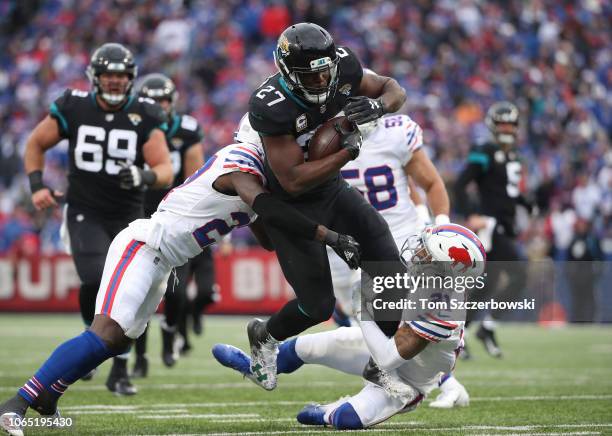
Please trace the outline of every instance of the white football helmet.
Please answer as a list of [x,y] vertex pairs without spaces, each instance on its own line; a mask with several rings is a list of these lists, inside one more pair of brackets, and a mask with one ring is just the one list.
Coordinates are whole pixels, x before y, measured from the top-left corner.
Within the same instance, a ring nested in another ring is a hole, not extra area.
[[449,224],[427,226],[420,234],[410,238],[404,243],[401,252],[402,259],[406,265],[413,264],[433,264],[440,261],[451,269],[444,268],[442,269],[453,275],[470,275],[476,277],[483,273],[486,260],[486,252],[479,238],[470,230],[458,224],[448,223]]

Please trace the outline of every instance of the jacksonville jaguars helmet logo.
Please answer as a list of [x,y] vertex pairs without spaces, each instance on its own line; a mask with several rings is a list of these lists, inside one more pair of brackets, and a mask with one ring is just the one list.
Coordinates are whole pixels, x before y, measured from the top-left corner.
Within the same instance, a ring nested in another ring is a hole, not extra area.
[[289,47],[289,42],[286,36],[282,35],[281,36],[278,41],[278,46],[282,56],[287,56],[290,54]]

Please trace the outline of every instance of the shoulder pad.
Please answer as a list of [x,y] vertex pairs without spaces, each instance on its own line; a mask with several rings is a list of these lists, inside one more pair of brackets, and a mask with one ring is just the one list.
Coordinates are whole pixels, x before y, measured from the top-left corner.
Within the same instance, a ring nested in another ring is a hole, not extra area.
[[204,135],[200,126],[196,118],[189,115],[184,114],[180,116],[180,126],[182,130],[182,135],[186,142],[185,145],[190,146],[197,143],[202,141]]
[[265,85],[257,89],[251,96],[249,103],[249,121],[253,129],[262,134],[270,136],[289,134],[293,134],[293,128],[296,115],[295,103],[287,96],[279,90],[273,85]]
[[[361,82],[363,75],[363,69],[361,63],[358,58],[354,53],[354,52],[347,47],[341,46],[336,48],[336,52],[340,58],[339,63],[339,75],[340,73],[339,82]],[[358,90],[353,88],[351,95],[356,94]]]

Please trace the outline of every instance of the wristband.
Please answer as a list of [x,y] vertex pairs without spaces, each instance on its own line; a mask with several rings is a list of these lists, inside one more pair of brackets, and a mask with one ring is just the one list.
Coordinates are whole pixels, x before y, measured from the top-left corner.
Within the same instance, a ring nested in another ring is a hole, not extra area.
[[434,220],[435,225],[439,225],[451,223],[448,215],[444,214],[437,214]]
[[334,244],[338,241],[339,237],[338,233],[332,230],[328,229],[324,241],[326,245],[330,245]]
[[42,171],[40,170],[35,170],[28,174],[29,181],[32,194],[42,189],[46,188],[46,187],[43,182],[42,177]]
[[146,185],[150,186],[154,185],[157,180],[157,175],[154,171],[150,170],[143,170],[142,173],[142,183]]
[[415,207],[417,214],[422,221],[426,224],[429,224],[431,221],[431,219],[428,207],[424,204],[419,204],[415,206]]

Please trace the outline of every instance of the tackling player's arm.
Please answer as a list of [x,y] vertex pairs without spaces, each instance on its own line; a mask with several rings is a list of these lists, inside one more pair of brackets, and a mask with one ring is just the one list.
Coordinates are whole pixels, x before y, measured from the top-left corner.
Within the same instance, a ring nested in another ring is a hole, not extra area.
[[27,141],[24,158],[24,166],[29,178],[32,195],[32,201],[36,209],[39,210],[58,205],[55,198],[64,194],[58,191],[53,192],[43,184],[42,175],[45,160],[44,155],[46,151],[56,145],[62,138],[59,128],[58,122],[48,114],[34,129]]
[[184,172],[183,177],[186,179],[194,173],[201,167],[204,165],[204,157],[203,153],[202,144],[199,142],[190,146],[185,152],[183,165],[184,167]]
[[297,196],[315,187],[335,175],[352,157],[346,148],[317,161],[305,162],[302,150],[292,135],[282,135],[280,136],[263,136],[263,142],[265,146],[267,159],[271,168],[284,190],[292,195]]
[[424,203],[420,194],[417,190],[417,186],[412,178],[413,177],[408,177],[409,196],[414,205],[418,215],[421,219],[423,223],[429,224],[431,221],[428,206]]
[[422,148],[415,151],[412,157],[404,168],[406,174],[415,181],[417,185],[425,191],[428,203],[432,210],[436,224],[443,224],[449,222],[449,218],[450,204],[448,195],[443,181],[435,167],[423,149]]
[[[256,222],[261,220],[265,225],[273,226],[300,237],[325,243],[335,250],[339,255],[351,268],[356,269],[360,263],[359,244],[350,236],[337,233],[315,222],[284,202],[280,200],[265,190],[258,176],[242,172],[234,172],[229,174],[229,178],[222,176],[215,182],[215,188],[226,191],[230,190],[236,192],[246,204],[250,206],[259,217]],[[264,229],[256,225],[254,234],[266,249],[272,249]]]
[[375,321],[361,321],[360,324],[366,344],[373,358],[381,369],[389,371],[397,368],[408,360],[413,358],[426,348],[429,342],[415,333],[410,326],[403,324],[396,332],[392,338],[388,338],[380,329]]
[[364,124],[377,119],[387,113],[393,113],[400,109],[406,99],[406,94],[405,90],[395,79],[388,77],[379,75],[370,70],[365,69],[361,80],[358,95],[359,96],[349,98],[344,110],[349,120],[359,124]]

